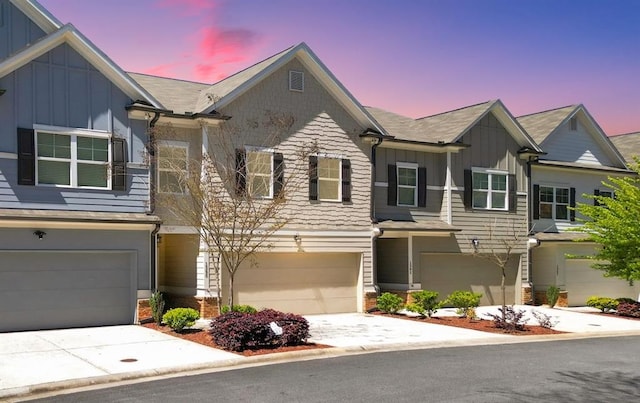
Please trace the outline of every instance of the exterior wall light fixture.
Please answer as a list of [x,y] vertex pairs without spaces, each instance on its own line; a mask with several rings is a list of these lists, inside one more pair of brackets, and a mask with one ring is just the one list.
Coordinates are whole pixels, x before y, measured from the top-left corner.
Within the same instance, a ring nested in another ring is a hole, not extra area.
[[44,240],[42,239],[46,236],[46,232],[39,230],[35,230],[33,234],[38,237],[39,240]]

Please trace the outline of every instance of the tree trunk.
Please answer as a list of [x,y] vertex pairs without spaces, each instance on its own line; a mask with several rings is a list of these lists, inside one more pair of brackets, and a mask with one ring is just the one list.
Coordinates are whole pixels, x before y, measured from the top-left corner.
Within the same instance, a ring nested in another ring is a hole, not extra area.
[[502,267],[501,289],[502,297],[502,318],[503,324],[505,321],[506,302],[505,283],[506,275],[505,271],[505,267]]
[[228,301],[229,307],[232,311],[233,308],[234,302],[234,279],[235,271],[230,270],[229,273],[229,292]]

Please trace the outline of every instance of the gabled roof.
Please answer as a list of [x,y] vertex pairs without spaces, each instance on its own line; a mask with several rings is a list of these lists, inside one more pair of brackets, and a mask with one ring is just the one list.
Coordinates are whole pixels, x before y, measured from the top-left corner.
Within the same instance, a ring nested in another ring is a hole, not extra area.
[[631,162],[634,160],[634,156],[640,157],[640,132],[632,132],[634,133],[629,133],[617,135],[609,137],[611,141],[623,156],[627,162]]
[[564,125],[573,117],[580,116],[588,131],[610,156],[619,163],[619,165],[624,166],[625,162],[623,157],[600,126],[582,104],[577,104],[518,117],[517,120],[522,126],[536,141],[544,149],[545,143],[560,127]]
[[220,109],[248,91],[290,61],[297,58],[329,93],[337,100],[362,127],[374,130],[384,135],[384,130],[320,60],[305,43],[300,43],[260,62],[213,85],[201,93],[196,108],[198,112],[206,114],[216,110]]
[[65,43],[74,49],[134,101],[140,99],[156,107],[161,107],[160,103],[130,77],[105,54],[71,24],[62,25],[41,6],[36,2],[32,0],[17,1],[11,0],[13,4],[22,11],[45,31],[46,35],[15,53],[0,62],[0,78],[1,78],[25,65],[44,54]]
[[196,105],[202,92],[209,88],[210,84],[160,77],[136,73],[128,73],[136,82],[148,91],[166,108],[178,114],[193,113],[197,111]]
[[500,100],[493,100],[422,118],[414,119],[375,108],[368,107],[368,110],[396,140],[428,143],[433,144],[439,143],[448,144],[456,143],[475,125],[489,113],[493,113],[500,122],[521,146],[536,152],[542,152],[538,146],[522,128]]

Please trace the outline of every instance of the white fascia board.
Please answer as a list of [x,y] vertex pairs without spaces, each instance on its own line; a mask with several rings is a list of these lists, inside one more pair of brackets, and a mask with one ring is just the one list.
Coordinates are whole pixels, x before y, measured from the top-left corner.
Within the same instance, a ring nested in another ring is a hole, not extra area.
[[489,111],[493,111],[501,123],[521,146],[527,146],[539,152],[543,152],[540,147],[526,132],[515,118],[508,110],[500,100],[497,100],[491,107]]
[[63,25],[59,20],[35,0],[9,0],[13,5],[23,13],[47,34],[50,34],[61,28]]

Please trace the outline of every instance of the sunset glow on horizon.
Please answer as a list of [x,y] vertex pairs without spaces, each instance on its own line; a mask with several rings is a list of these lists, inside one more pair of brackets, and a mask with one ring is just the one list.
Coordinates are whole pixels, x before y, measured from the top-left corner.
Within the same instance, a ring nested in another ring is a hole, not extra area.
[[213,83],[300,42],[306,42],[345,87],[364,105],[373,106],[415,118],[434,114],[494,99],[501,99],[515,116],[583,103],[608,135],[640,131],[640,1],[498,0],[417,0],[133,0],[39,0],[61,23],[71,23],[124,70],[200,82]]

